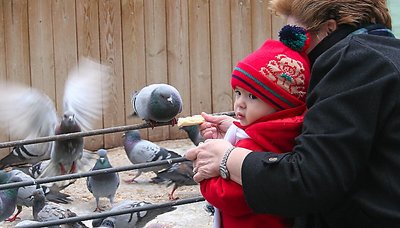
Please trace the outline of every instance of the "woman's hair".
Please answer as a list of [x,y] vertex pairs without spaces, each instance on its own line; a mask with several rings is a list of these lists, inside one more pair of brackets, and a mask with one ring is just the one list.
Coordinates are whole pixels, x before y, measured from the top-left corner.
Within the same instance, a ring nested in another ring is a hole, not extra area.
[[291,16],[298,20],[298,21],[309,30],[318,30],[320,25],[324,22],[330,19],[334,19],[339,25],[344,24],[355,26],[366,24],[382,24],[391,29],[391,19],[389,11],[387,7],[386,0],[270,0],[270,9],[279,15],[284,16]]

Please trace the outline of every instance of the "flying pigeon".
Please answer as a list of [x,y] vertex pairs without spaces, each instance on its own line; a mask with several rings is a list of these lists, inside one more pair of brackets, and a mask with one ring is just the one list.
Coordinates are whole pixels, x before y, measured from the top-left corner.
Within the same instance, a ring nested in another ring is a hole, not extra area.
[[169,122],[173,125],[177,123],[176,117],[182,110],[182,99],[180,94],[176,88],[170,85],[166,84],[151,84],[141,89],[133,94],[131,100],[133,108],[133,115],[136,115],[146,121],[153,125],[158,122]]
[[[13,213],[16,207],[17,201],[18,189],[21,187],[16,187],[18,188],[15,188],[0,190],[0,221],[3,221],[9,218]],[[2,170],[0,170],[0,184],[4,184],[18,182],[22,181],[23,180],[19,177],[13,176],[8,172],[6,172]]]
[[[175,152],[159,146],[154,143],[147,140],[141,139],[140,132],[139,130],[131,130],[124,133],[124,149],[128,157],[132,164],[137,164],[157,161],[164,160],[181,157],[180,155]],[[136,175],[130,180],[125,182],[135,182],[135,179],[140,176],[142,172],[152,172],[156,173],[161,170],[162,170],[171,166],[170,163],[166,165],[149,167],[147,168],[138,169]]]
[[[15,221],[18,217],[18,216],[22,211],[23,206],[28,207],[33,207],[33,200],[30,196],[39,188],[40,188],[44,191],[45,197],[48,200],[57,203],[61,203],[66,204],[72,201],[69,197],[69,195],[64,193],[59,192],[45,186],[41,186],[39,184],[35,185],[24,186],[23,188],[19,188],[18,192],[16,205],[17,209],[17,213],[6,221]],[[9,172],[11,176],[15,176],[21,178],[22,181],[35,181],[32,177],[22,171],[17,169],[14,169]]]
[[[91,222],[93,227],[109,227],[128,228],[141,227],[145,227],[146,223],[147,223],[155,218],[159,215],[172,211],[176,209],[176,207],[170,206],[171,207],[166,207],[154,209],[146,211],[142,211],[138,212],[112,216],[105,218],[95,219]],[[123,210],[150,205],[151,203],[143,201],[138,202],[130,200],[125,200],[112,207],[111,211],[118,211]]]
[[[33,211],[32,211],[35,222],[36,221],[42,222],[51,221],[68,218],[77,216],[76,215],[76,214],[68,209],[66,209],[60,205],[52,202],[48,202],[46,201],[44,193],[42,189],[39,189],[35,190],[31,197],[33,197]],[[72,224],[67,224],[73,227],[88,227],[81,222],[76,222]],[[59,226],[53,226],[56,227],[61,227]]]
[[200,143],[205,141],[205,140],[200,133],[199,126],[200,125],[193,125],[189,126],[183,126],[179,128],[182,130],[184,130],[187,134],[189,138],[193,143],[196,146],[198,146]]
[[[20,138],[28,139],[76,132],[91,130],[95,121],[99,120],[102,116],[102,111],[108,102],[111,92],[112,83],[108,68],[89,59],[83,58],[77,67],[71,71],[66,82],[63,100],[63,114],[59,121],[54,103],[48,96],[41,91],[21,85],[9,83],[0,83],[0,125],[5,131],[9,125],[10,135]],[[77,172],[76,161],[80,159],[82,155],[83,145],[83,137],[70,139],[54,141],[46,143],[28,145],[15,151],[20,151],[15,157],[16,161],[7,161],[7,163],[22,162],[33,164],[50,156],[51,162],[43,173],[42,177],[54,176],[62,174]]]
[[185,161],[183,162],[175,163],[169,168],[165,170],[158,172],[156,177],[153,177],[152,180],[153,183],[161,183],[168,182],[167,187],[171,186],[172,184],[174,185],[172,191],[168,195],[170,200],[174,200],[178,199],[178,197],[174,197],[174,193],[177,188],[181,186],[197,185],[197,184],[193,179],[193,165],[192,161]]
[[[111,206],[113,203],[115,195],[120,183],[119,173],[115,172],[110,173],[105,173],[97,175],[88,176],[86,180],[88,190],[92,193],[96,200],[96,207],[95,211],[100,211],[104,210],[99,207],[99,197],[106,197],[110,200]],[[107,150],[103,149],[99,149],[97,153],[98,153],[99,157],[97,161],[92,170],[99,170],[103,169],[112,168],[112,167],[107,156]]]

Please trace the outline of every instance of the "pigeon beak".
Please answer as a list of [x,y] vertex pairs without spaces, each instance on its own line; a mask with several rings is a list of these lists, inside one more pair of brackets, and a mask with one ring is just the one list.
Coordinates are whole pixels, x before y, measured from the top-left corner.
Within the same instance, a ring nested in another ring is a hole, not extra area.
[[167,98],[167,101],[171,103],[173,103],[173,101],[172,96],[171,96]]

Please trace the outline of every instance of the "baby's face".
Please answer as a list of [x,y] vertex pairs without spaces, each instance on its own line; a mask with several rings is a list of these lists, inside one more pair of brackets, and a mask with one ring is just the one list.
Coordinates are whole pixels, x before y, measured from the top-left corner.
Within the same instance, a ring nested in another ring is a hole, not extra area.
[[235,114],[237,118],[242,126],[246,126],[251,124],[255,121],[262,117],[266,116],[277,111],[267,103],[256,97],[241,87],[237,87],[234,89],[235,93],[235,97],[234,108]]

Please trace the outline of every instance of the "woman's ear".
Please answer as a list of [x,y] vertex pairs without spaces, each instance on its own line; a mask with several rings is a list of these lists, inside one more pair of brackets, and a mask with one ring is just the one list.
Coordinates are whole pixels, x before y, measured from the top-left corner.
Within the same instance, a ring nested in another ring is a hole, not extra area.
[[331,34],[331,33],[337,29],[337,22],[335,20],[331,19],[328,20],[324,23],[323,24],[321,30],[325,32],[327,37],[329,35]]

